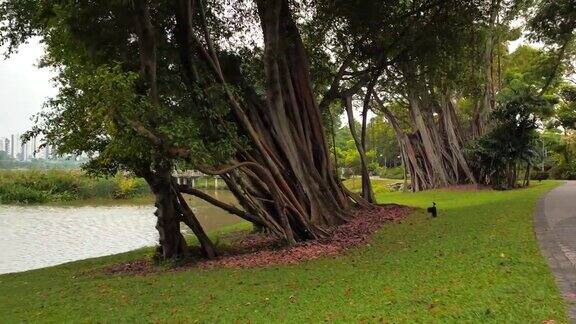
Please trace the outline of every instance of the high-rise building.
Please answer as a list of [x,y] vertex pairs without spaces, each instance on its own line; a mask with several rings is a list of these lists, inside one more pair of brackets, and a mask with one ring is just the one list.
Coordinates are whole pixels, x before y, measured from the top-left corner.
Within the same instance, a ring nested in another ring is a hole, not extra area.
[[16,144],[15,140],[15,136],[13,133],[11,136],[10,145],[11,143],[10,155],[14,160],[16,157],[16,153],[15,148],[17,147]]
[[17,133],[11,135],[7,137],[0,137],[0,151],[6,152],[8,156],[14,159],[21,161],[28,161],[34,158],[44,158],[48,159],[50,156],[50,147],[44,147],[40,148],[41,141],[36,137],[30,138],[26,143],[20,139],[20,135]]
[[26,144],[27,148],[27,153],[26,155],[28,160],[35,158],[36,158],[38,148],[37,143],[37,137],[32,137],[34,138],[30,138]]
[[25,161],[28,160],[28,154],[27,143],[21,143],[20,156],[19,160],[21,161]]

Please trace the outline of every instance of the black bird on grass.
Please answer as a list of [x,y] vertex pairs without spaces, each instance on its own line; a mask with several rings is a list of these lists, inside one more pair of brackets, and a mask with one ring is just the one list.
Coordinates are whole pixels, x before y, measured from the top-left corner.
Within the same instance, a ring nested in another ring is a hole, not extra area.
[[427,212],[431,214],[433,218],[434,217],[437,217],[437,211],[436,204],[437,203],[433,202],[433,206],[427,208]]

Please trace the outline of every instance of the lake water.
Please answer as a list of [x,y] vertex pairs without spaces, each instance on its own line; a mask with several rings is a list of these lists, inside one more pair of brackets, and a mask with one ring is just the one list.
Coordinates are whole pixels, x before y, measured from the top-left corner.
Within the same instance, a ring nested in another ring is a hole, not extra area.
[[[157,244],[158,236],[155,226],[156,218],[153,214],[155,209],[152,204],[139,206],[134,205],[62,207],[44,206],[14,206],[0,205],[0,274],[28,270],[50,266],[72,261],[120,253],[143,247]],[[208,231],[241,221],[238,217],[229,214],[199,199],[190,198],[189,203],[207,232]],[[228,190],[206,192],[226,202],[234,202],[234,198]],[[183,230],[187,228],[182,224]]]

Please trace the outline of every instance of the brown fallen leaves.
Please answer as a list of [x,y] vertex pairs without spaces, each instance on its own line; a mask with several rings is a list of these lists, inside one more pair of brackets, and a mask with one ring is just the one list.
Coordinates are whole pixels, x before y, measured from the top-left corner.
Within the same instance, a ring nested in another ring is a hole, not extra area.
[[[219,258],[211,260],[202,259],[186,263],[180,266],[170,268],[171,272],[193,267],[198,267],[203,269],[221,267],[243,268],[254,267],[263,267],[284,264],[295,264],[305,260],[312,260],[323,256],[336,255],[349,248],[368,243],[373,233],[379,229],[384,223],[401,220],[413,210],[408,207],[396,205],[384,205],[368,210],[359,210],[351,221],[334,229],[326,238],[298,243],[292,246],[282,246],[279,240],[265,235],[245,233],[233,233],[229,236],[234,242],[231,248],[223,249]],[[108,267],[105,272],[112,274],[145,274],[158,271],[150,260],[136,260],[127,263],[119,264]]]

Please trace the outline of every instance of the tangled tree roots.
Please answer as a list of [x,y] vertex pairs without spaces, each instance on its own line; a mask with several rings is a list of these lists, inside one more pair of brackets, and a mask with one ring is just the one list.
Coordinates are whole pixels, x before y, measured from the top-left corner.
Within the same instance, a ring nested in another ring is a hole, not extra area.
[[[176,266],[170,270],[175,271],[193,267],[206,268],[229,267],[263,267],[281,264],[294,264],[307,260],[315,259],[320,257],[339,254],[348,249],[368,243],[373,233],[386,223],[401,220],[411,212],[412,208],[396,205],[386,205],[367,210],[360,210],[350,222],[337,227],[324,238],[302,242],[288,247],[279,240],[271,236],[243,232],[229,234],[226,239],[231,241],[234,245],[226,250],[222,251],[222,256],[216,259],[210,260],[205,259],[193,261],[182,266]],[[113,274],[145,274],[157,271],[152,262],[145,260],[137,260],[122,264],[114,265],[106,269],[106,272]]]

